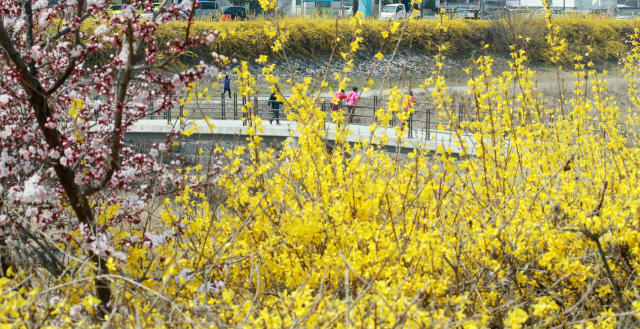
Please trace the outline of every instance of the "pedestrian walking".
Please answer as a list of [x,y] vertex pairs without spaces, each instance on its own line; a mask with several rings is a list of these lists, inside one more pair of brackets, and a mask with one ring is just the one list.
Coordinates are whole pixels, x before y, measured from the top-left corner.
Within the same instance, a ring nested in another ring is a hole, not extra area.
[[332,96],[331,105],[332,111],[338,111],[340,103],[342,102],[342,100],[347,98],[347,96],[344,91],[345,90],[341,90],[336,93],[335,93],[333,97]]
[[279,108],[281,103],[277,101],[276,93],[274,92],[273,91],[269,98],[267,107],[273,110],[273,118],[269,120],[270,124],[273,124],[273,119],[277,120],[276,121],[276,125],[280,125],[279,118]]
[[359,100],[358,91],[357,93],[358,88],[353,86],[352,90],[347,97],[347,103],[349,110],[349,123],[354,123],[353,121],[353,117],[357,101]]
[[229,97],[230,99],[231,95],[230,84],[230,80],[227,74],[225,77],[224,83],[224,87],[223,96],[228,90]]
[[[403,113],[408,111],[413,107],[416,102],[413,96],[413,94],[411,90],[409,90],[405,96],[402,102],[403,106]],[[400,119],[400,124],[402,130],[403,127],[403,123]]]

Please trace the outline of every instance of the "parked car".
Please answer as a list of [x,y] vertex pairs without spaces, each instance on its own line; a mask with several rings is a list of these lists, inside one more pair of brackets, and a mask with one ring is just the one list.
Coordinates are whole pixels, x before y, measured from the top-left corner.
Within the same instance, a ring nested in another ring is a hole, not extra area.
[[499,14],[500,15],[498,11],[486,11],[482,17],[483,20],[492,20],[498,18]]
[[[553,18],[568,17],[564,10],[562,9],[550,9],[552,19]],[[540,18],[545,18],[546,16],[546,9],[542,8],[543,9],[538,9],[534,14],[535,17]]]
[[220,17],[222,12],[218,5],[216,1],[199,1],[200,5],[200,8],[196,9],[195,15],[196,19],[207,19],[218,20]]
[[122,5],[118,4],[111,4],[113,5],[109,5],[107,9],[113,14],[117,15],[121,14],[122,9]]
[[160,9],[162,5],[162,3],[153,3],[154,8],[153,8],[152,12],[143,11],[141,6],[138,12],[140,14],[140,18],[143,19],[149,19],[149,20],[153,18],[154,13]]
[[622,11],[616,18],[616,20],[626,20],[635,19],[637,16],[637,14],[633,12],[629,11]]
[[463,13],[462,15],[461,11],[465,11],[466,9],[463,5],[461,9],[461,7],[457,7],[452,10],[451,14],[451,18],[454,19],[462,19]]
[[[113,5],[109,5],[108,10],[114,15],[121,15],[122,13],[122,5],[118,4],[111,4]],[[139,14],[141,19],[150,19],[153,17],[153,13],[150,12],[144,11],[142,6],[140,6],[137,13]],[[162,3],[153,3],[154,8],[153,11],[154,13],[157,9],[158,11],[162,4]]]
[[221,10],[221,15],[229,15],[229,17],[233,20],[246,20],[248,15],[248,11],[245,7],[239,6],[230,6],[226,7],[222,7]]
[[481,17],[485,20],[489,20],[496,19],[504,15],[509,12],[509,11],[504,8],[493,8],[495,9],[486,10],[483,16]]
[[531,13],[528,8],[524,7],[519,7],[517,8],[507,8],[507,12],[511,13],[512,14],[531,14]]
[[406,16],[407,12],[405,8],[404,4],[389,4],[391,5],[387,5],[382,9],[380,18],[381,20],[385,20],[404,19]]
[[347,17],[353,16],[353,7],[351,6],[345,6],[340,13],[340,16]]
[[443,6],[439,7],[434,10],[436,12],[433,14],[439,15],[441,14],[441,10],[443,9],[445,10],[445,14],[449,14],[453,12],[453,8],[452,8],[448,6]]
[[473,8],[469,6],[459,6],[458,9],[457,13],[456,18],[465,19],[478,19],[479,17],[479,10],[475,8]]

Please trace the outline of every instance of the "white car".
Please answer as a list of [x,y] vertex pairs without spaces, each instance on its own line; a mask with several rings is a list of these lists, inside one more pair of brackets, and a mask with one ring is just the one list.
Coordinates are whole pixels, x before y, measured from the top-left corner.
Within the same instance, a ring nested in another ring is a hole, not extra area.
[[392,5],[387,5],[382,9],[380,17],[380,20],[387,20],[402,19],[406,18],[407,12],[405,8],[404,4],[390,4]]
[[353,7],[351,6],[344,6],[342,9],[341,13],[340,11],[340,16],[347,17],[353,16]]
[[616,20],[626,20],[635,19],[637,15],[633,12],[629,11],[622,11],[616,18]]

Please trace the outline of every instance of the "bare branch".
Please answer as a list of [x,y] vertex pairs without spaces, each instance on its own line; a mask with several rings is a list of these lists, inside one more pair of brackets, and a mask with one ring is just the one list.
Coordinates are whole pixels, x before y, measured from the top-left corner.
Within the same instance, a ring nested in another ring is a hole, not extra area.
[[[72,31],[72,29],[68,26],[67,26],[54,35],[38,43],[39,46],[44,46],[42,45],[48,44],[52,41],[56,40],[61,37]],[[88,18],[90,16],[90,12],[86,12],[80,16],[80,20],[81,22]]]
[[[62,86],[74,70],[76,62],[76,58],[72,57],[63,73],[55,82],[50,88],[46,90],[44,94],[47,96],[51,95],[53,93]],[[76,11],[76,17],[83,17],[83,8],[85,0],[79,0]],[[81,45],[80,32],[79,28],[74,30],[75,47],[77,48],[78,45]]]

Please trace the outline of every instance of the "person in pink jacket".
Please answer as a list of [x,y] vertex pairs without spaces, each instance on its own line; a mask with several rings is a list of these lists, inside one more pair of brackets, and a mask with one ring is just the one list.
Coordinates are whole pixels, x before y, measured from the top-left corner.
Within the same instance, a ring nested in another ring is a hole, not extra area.
[[[403,108],[403,112],[405,111],[409,111],[416,103],[415,99],[413,96],[413,95],[412,91],[409,90],[405,96],[402,103],[404,104]],[[403,127],[403,123],[404,122],[400,121],[400,126],[402,130]]]
[[355,106],[358,100],[359,100],[358,91],[357,93],[358,88],[357,87],[353,87],[352,92],[350,92],[346,99],[347,99],[347,103],[349,110],[349,123],[353,123],[353,115],[355,110]]
[[[347,96],[344,92],[344,90],[340,90],[342,91],[338,91],[333,97],[331,101],[331,107],[333,111],[338,111],[339,107],[339,105],[343,99],[347,98]],[[334,103],[334,102],[337,98],[337,103]]]

